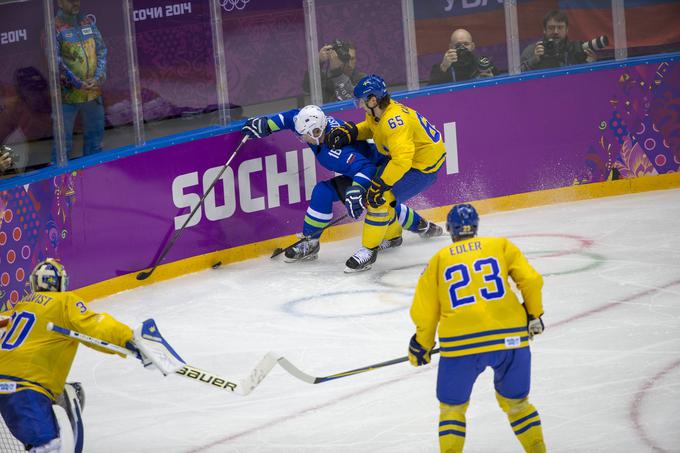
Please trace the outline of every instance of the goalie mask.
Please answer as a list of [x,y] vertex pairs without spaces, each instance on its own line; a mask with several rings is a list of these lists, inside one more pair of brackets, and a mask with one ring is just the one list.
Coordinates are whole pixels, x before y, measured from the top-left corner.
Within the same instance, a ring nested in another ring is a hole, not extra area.
[[318,146],[325,132],[327,121],[325,113],[317,105],[309,105],[302,108],[299,112],[293,119],[296,132],[302,136],[308,135]]
[[47,258],[35,267],[30,276],[30,284],[32,292],[48,291],[59,292],[63,292],[67,291],[68,285],[68,276],[65,269],[62,264],[52,258]]

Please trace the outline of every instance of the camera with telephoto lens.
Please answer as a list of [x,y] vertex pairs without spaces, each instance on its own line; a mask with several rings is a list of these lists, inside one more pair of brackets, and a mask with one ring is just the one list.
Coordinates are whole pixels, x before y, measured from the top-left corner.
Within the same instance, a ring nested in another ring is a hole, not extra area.
[[581,43],[582,50],[584,51],[589,50],[593,51],[597,51],[601,50],[605,48],[609,45],[609,41],[608,37],[603,35]]
[[471,51],[466,48],[462,43],[458,43],[454,46],[457,56],[457,62],[454,63],[454,65],[459,66],[466,67],[471,65],[474,61],[474,57]]
[[545,38],[542,42],[544,49],[544,58],[557,58],[564,53],[564,45],[562,41],[557,39],[549,38]]
[[347,64],[351,60],[350,51],[350,45],[346,42],[339,39],[336,39],[331,45],[332,48],[336,53],[338,57],[343,63]]

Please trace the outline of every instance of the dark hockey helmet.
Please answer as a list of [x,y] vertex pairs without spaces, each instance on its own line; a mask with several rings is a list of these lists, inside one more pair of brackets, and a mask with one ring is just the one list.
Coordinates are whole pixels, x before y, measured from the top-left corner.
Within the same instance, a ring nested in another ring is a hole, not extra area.
[[447,216],[447,230],[453,239],[472,237],[476,235],[477,233],[479,222],[479,217],[477,212],[473,206],[469,204],[460,204],[452,207]]
[[385,82],[380,76],[374,74],[366,76],[359,80],[354,89],[354,97],[359,100],[363,100],[367,102],[371,96],[375,96],[378,102],[379,101],[388,94]]

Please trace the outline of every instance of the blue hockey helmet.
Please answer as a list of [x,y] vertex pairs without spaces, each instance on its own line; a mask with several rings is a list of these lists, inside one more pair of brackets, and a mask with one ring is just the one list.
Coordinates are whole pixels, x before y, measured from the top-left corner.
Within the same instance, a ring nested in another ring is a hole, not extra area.
[[374,74],[366,76],[359,80],[354,89],[354,98],[364,100],[366,103],[371,96],[375,96],[378,101],[388,94],[385,82],[380,76]]
[[453,239],[464,237],[472,237],[476,235],[479,223],[479,217],[477,212],[473,206],[469,204],[460,204],[452,207],[447,216],[447,230],[451,235]]
[[64,292],[68,290],[68,276],[63,265],[53,258],[48,258],[38,264],[31,273],[30,278],[30,285],[33,292],[47,291]]

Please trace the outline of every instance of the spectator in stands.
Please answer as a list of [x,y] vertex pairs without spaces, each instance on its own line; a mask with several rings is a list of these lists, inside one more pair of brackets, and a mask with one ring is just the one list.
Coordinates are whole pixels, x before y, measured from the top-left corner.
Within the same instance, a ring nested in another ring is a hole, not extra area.
[[499,74],[489,57],[478,57],[475,52],[475,44],[470,33],[464,29],[457,29],[451,35],[449,48],[443,56],[442,61],[432,66],[429,81],[430,85],[442,84],[475,79],[491,77]]
[[83,154],[88,155],[101,151],[105,120],[101,89],[106,77],[107,49],[92,15],[83,16],[80,11],[80,0],[58,0],[59,8],[55,20],[58,60],[62,90],[62,103],[67,153],[71,151],[73,129],[78,113],[82,113],[81,118],[84,130],[84,145]]
[[592,49],[583,46],[578,42],[568,40],[568,16],[560,10],[552,10],[545,15],[543,21],[543,39],[526,47],[521,55],[521,71],[559,67],[597,61],[597,56]]
[[[356,70],[356,49],[353,43],[337,39],[331,44],[324,45],[319,52],[319,61],[321,72],[321,82],[323,103],[344,100],[353,99],[353,89],[357,82],[367,74]],[[303,85],[305,92],[309,93],[310,89],[309,73],[306,73]]]

